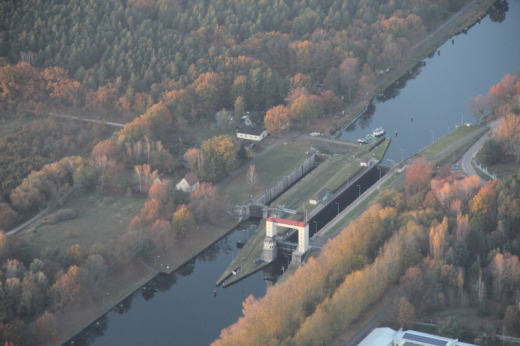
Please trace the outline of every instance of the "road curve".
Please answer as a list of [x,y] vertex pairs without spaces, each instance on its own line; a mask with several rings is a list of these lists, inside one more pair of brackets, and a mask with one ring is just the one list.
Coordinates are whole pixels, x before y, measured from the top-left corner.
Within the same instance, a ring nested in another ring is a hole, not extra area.
[[[476,154],[480,149],[484,143],[490,136],[483,134],[481,138],[472,145],[462,156],[459,160],[458,163],[461,169],[469,176],[475,175],[477,174],[474,168],[471,163]],[[498,124],[499,120],[493,120],[489,125],[491,130],[485,133],[488,133],[494,129]],[[483,185],[487,182],[481,178],[481,184]]]

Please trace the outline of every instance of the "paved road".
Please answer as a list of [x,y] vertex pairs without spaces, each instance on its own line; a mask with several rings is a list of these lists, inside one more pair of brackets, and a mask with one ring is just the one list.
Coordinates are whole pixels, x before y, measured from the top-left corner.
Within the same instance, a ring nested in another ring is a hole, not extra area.
[[[477,152],[479,151],[483,144],[489,137],[484,135],[476,142],[475,142],[473,146],[469,148],[467,152],[461,157],[458,163],[463,171],[469,176],[477,174],[471,163]],[[498,125],[499,120],[495,120],[489,124],[489,128],[493,129]],[[482,186],[487,182],[481,178]]]

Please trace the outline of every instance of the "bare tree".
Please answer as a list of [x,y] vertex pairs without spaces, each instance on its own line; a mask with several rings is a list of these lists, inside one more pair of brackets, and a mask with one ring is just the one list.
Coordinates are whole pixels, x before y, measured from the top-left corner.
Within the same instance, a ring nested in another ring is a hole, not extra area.
[[100,155],[95,157],[95,166],[100,178],[100,186],[102,190],[104,187],[104,181],[106,169],[107,160],[107,156],[105,155]]
[[246,180],[252,191],[255,188],[258,183],[258,177],[256,171],[256,167],[255,165],[251,165],[248,169],[246,175]]
[[141,193],[142,189],[142,183],[141,179],[143,172],[143,166],[137,165],[134,168],[136,174],[138,178],[139,186],[139,190]]
[[479,95],[470,99],[467,109],[468,112],[474,115],[475,118],[478,125],[480,122],[480,120],[483,115],[486,108],[486,100],[484,96],[480,95]]

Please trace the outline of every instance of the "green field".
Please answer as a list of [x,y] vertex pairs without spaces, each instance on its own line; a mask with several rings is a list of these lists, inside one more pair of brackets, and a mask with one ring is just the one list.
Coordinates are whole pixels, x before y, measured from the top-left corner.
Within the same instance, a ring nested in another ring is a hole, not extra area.
[[288,142],[287,145],[281,144],[273,150],[268,153],[255,164],[258,181],[257,185],[253,188],[247,183],[246,179],[247,171],[244,172],[226,186],[221,192],[223,195],[229,195],[232,204],[237,205],[249,200],[258,198],[268,189],[302,163],[308,156],[305,152],[309,150],[308,144],[299,141]]
[[73,197],[64,204],[62,208],[71,208],[76,210],[77,218],[53,225],[49,224],[43,224],[39,221],[18,234],[32,244],[42,249],[49,247],[58,247],[63,254],[71,245],[79,244],[84,251],[88,251],[96,243],[106,244],[117,237],[127,232],[127,226],[135,216],[140,215],[140,211],[144,204],[145,200],[140,198],[112,195],[113,202],[105,201],[105,196],[92,192]]
[[453,144],[472,133],[482,128],[481,126],[460,126],[446,135],[438,139],[432,144],[421,150],[418,153],[419,156],[431,157],[446,148]]

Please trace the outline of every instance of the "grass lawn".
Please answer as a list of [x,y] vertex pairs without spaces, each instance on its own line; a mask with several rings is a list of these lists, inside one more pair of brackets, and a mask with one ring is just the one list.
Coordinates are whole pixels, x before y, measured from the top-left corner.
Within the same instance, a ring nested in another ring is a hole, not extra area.
[[78,215],[75,219],[61,222],[55,225],[36,223],[18,234],[26,240],[42,249],[49,247],[58,247],[63,253],[72,245],[79,244],[84,251],[88,251],[96,243],[107,244],[113,239],[125,233],[129,222],[136,216],[140,215],[140,211],[144,204],[145,199],[122,196],[112,195],[113,203],[104,203],[105,196],[90,192],[73,197],[61,207],[75,209]]
[[480,126],[459,126],[454,130],[434,142],[434,143],[419,151],[418,154],[420,156],[430,157],[434,155],[453,144],[470,134],[476,131],[482,127]]
[[434,167],[440,167],[447,163],[453,163],[457,162],[460,157],[479,139],[479,136],[475,136],[464,143],[449,151],[445,153],[436,159],[432,160]]
[[221,127],[213,125],[209,122],[201,125],[190,125],[188,132],[195,137],[198,143],[200,143],[206,140],[215,136],[226,135],[230,136],[232,139],[237,137],[235,128],[231,125],[229,128],[225,129]]
[[259,197],[263,193],[304,161],[308,156],[304,153],[309,149],[305,143],[303,146],[301,141],[296,141],[292,142],[288,142],[287,145],[280,145],[260,159],[256,164],[256,171],[258,178],[258,182],[253,190],[246,182],[247,171],[244,172],[226,186],[221,192],[226,195],[229,195],[232,204],[240,204],[247,200],[251,199],[251,195],[255,198]]
[[[518,174],[520,168],[520,164],[514,160],[509,162],[503,162],[487,167],[488,171],[497,175],[497,178],[503,179],[503,178]],[[475,167],[475,169],[479,175],[482,174],[485,180],[490,180],[491,178],[483,173],[481,173],[479,169]],[[483,168],[487,168],[484,165]]]

